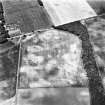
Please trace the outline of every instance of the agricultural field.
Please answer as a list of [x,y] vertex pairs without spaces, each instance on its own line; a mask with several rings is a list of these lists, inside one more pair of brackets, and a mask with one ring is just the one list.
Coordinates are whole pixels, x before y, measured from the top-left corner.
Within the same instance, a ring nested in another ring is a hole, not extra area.
[[17,105],[90,105],[90,104],[89,100],[90,101],[88,89],[82,88],[46,88],[48,89],[44,88],[38,88],[36,89],[20,89],[19,92],[18,97],[18,101]]

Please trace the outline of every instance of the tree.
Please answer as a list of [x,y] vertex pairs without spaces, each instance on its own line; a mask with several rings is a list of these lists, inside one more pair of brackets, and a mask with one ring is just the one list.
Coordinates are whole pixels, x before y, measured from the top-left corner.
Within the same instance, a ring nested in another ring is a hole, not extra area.
[[8,32],[9,31],[5,30],[4,23],[5,25],[5,21],[3,13],[4,13],[2,3],[0,1],[0,44],[1,44],[7,41],[6,37],[7,38],[9,38]]

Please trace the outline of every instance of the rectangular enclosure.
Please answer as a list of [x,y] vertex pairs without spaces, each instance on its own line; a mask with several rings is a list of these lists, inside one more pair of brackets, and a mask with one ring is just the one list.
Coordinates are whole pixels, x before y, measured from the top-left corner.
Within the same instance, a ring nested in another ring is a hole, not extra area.
[[52,29],[49,30],[40,32],[34,34],[30,36],[22,37],[21,46],[22,44],[21,51],[21,60],[20,69],[19,84],[19,88],[26,88],[45,87],[63,87],[75,85],[80,86],[86,86],[87,82],[87,76],[85,71],[83,68],[80,56],[81,56],[81,42],[74,34]]

